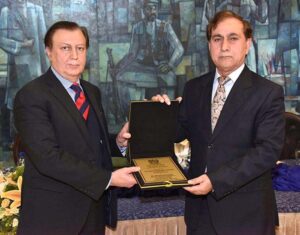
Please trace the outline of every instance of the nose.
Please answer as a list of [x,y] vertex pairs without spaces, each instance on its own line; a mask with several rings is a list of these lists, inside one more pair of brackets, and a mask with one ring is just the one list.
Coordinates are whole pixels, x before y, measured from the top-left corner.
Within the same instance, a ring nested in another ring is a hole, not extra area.
[[71,53],[71,58],[73,59],[77,59],[78,57],[78,53],[76,48],[72,48]]
[[155,14],[156,12],[156,8],[154,7],[153,6],[150,10],[151,14]]
[[229,48],[229,43],[227,39],[225,37],[222,41],[221,46],[221,50],[223,51],[227,51]]

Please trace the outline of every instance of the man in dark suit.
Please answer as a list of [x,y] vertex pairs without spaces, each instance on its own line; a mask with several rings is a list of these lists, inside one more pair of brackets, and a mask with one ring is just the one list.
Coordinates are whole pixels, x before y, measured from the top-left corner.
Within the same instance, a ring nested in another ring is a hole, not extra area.
[[51,26],[45,37],[46,52],[52,67],[43,75],[27,84],[17,93],[14,106],[15,124],[22,141],[22,146],[26,152],[22,194],[22,203],[18,233],[22,235],[46,235],[105,234],[105,224],[114,227],[116,223],[116,199],[111,187],[132,187],[136,182],[131,173],[140,170],[135,167],[123,168],[112,172],[111,154],[121,154],[119,148],[126,146],[128,137],[126,125],[114,139],[109,138],[106,122],[101,103],[101,95],[98,88],[80,78],[85,66],[89,39],[86,29],[73,22],[61,21]]
[[[189,182],[192,186],[184,188],[187,192],[186,198],[185,217],[188,235],[275,235],[275,225],[278,220],[275,197],[272,187],[271,170],[279,157],[283,145],[284,133],[284,95],[281,87],[261,77],[248,69],[244,61],[251,45],[252,31],[250,24],[238,15],[230,11],[221,11],[214,16],[207,28],[207,36],[211,58],[217,70],[187,82],[185,87],[179,115],[180,127],[178,131],[179,140],[186,138],[191,142],[191,159],[189,171]],[[151,99],[169,103],[168,97],[157,95]]]

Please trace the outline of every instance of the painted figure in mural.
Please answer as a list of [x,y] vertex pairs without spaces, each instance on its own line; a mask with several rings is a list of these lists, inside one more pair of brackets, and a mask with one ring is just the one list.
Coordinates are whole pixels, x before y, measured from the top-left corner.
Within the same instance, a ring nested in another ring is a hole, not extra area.
[[[8,1],[8,5],[1,9],[0,22],[0,46],[8,55],[8,59],[7,63],[8,67],[7,72],[8,75],[5,99],[5,103],[8,109],[12,111],[15,95],[20,88],[46,70],[48,66],[48,62],[45,55],[44,47],[42,41],[46,31],[45,21],[42,7],[24,0],[17,0],[13,1]],[[10,134],[13,138],[14,132],[12,122],[10,122]],[[12,114],[10,119],[12,120]]]
[[[262,23],[266,23],[268,19],[268,5],[266,0],[255,1],[253,0],[230,0],[226,1],[210,0],[205,0],[204,7],[204,13],[202,19],[202,29],[205,30],[207,24],[210,19],[214,16],[216,12],[223,10],[230,10],[238,14],[243,16],[245,20],[249,21],[254,28],[256,21]],[[247,56],[246,63],[252,71],[257,72],[257,64],[255,50],[255,39],[252,44]]]
[[183,47],[175,33],[170,23],[157,19],[158,9],[158,0],[144,0],[143,7],[144,19],[134,25],[132,31],[132,35],[130,47],[128,54],[117,64],[117,73],[118,89],[121,97],[126,97],[122,101],[122,108],[126,114],[128,111],[128,100],[141,100],[145,98],[149,98],[161,91],[167,91],[174,98],[176,85],[176,75],[174,70],[181,61],[184,51]]
[[50,27],[45,37],[46,53],[52,65],[44,74],[28,83],[18,91],[14,104],[14,111],[15,125],[21,140],[22,146],[25,153],[25,168],[23,176],[22,193],[22,206],[20,212],[20,220],[17,234],[22,235],[42,234],[47,235],[90,235],[94,234],[105,235],[105,225],[115,227],[117,216],[116,192],[113,187],[131,187],[137,183],[131,173],[139,170],[139,167],[127,167],[113,171],[111,155],[122,156],[122,147],[126,148],[129,134],[124,130],[128,130],[128,124],[116,135],[109,136],[101,100],[101,93],[98,87],[82,79],[82,74],[85,69],[89,45],[89,38],[86,28],[69,21],[58,21]]
[[[191,180],[187,181],[193,186],[183,188],[187,191],[185,203],[185,220],[187,227],[187,235],[207,234],[212,235],[275,235],[275,225],[278,225],[278,217],[275,196],[272,184],[271,172],[280,156],[284,141],[285,120],[284,115],[284,93],[281,86],[266,79],[251,71],[245,63],[245,58],[249,51],[252,40],[252,29],[250,23],[232,11],[220,11],[210,21],[207,28],[207,37],[209,50],[211,58],[216,67],[215,70],[187,82],[185,86],[178,117],[179,125],[177,130],[178,136],[177,142],[187,138],[191,144],[191,159],[188,174]],[[170,104],[170,101],[166,95],[157,95],[151,99]]]

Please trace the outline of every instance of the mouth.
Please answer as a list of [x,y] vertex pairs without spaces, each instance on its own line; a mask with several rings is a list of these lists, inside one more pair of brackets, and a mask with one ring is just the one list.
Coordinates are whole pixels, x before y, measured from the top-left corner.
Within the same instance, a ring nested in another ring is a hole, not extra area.
[[68,66],[72,68],[77,68],[81,66],[78,64],[68,64]]
[[220,59],[228,59],[232,58],[232,56],[226,55],[227,56],[222,55],[224,56],[219,56]]
[[156,19],[156,15],[155,14],[151,14],[148,18],[148,20],[153,21]]

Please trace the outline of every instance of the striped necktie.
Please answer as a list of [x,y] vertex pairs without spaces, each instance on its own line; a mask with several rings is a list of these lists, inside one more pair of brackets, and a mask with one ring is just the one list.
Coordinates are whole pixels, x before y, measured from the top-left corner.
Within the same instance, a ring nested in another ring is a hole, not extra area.
[[88,115],[90,106],[87,99],[86,98],[81,88],[78,83],[73,83],[70,87],[75,93],[75,103],[77,108],[85,120],[87,120]]
[[221,112],[225,102],[226,98],[225,88],[224,85],[231,79],[228,77],[224,78],[220,77],[218,79],[219,84],[214,97],[213,100],[211,107],[211,119],[212,131],[213,131],[216,125]]

